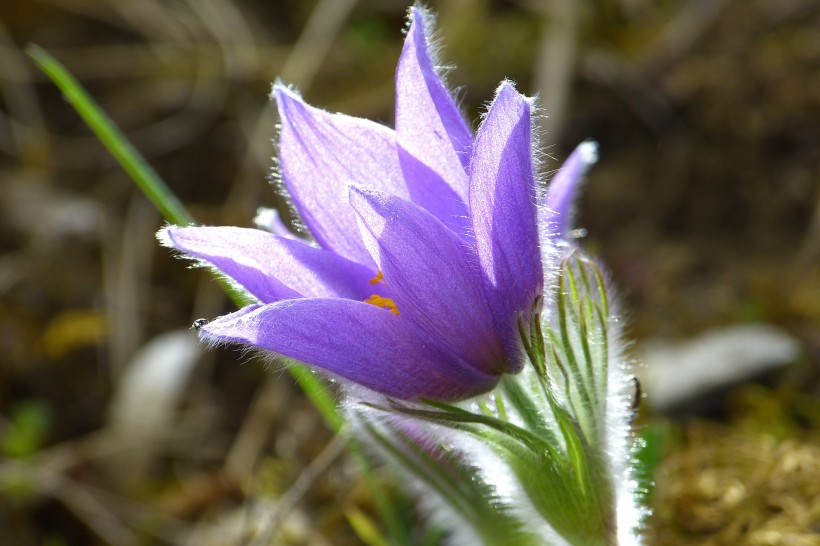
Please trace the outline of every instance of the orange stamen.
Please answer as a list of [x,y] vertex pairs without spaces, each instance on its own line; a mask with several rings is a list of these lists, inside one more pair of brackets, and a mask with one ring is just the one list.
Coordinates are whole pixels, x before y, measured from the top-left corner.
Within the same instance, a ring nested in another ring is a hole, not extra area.
[[383,274],[381,270],[378,270],[376,276],[369,280],[370,285],[375,285],[381,282],[384,283],[384,279]]
[[399,315],[399,312],[395,303],[392,298],[387,298],[374,294],[364,302],[382,308],[386,309],[395,315]]

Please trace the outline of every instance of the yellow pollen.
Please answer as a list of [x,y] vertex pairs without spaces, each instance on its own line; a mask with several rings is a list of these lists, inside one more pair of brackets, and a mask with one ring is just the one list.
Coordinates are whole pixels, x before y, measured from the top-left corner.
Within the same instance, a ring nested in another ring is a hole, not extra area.
[[369,280],[370,285],[375,285],[381,282],[384,283],[384,279],[383,274],[381,270],[378,270],[376,276]]
[[389,310],[392,314],[399,315],[399,312],[395,303],[392,298],[386,298],[381,296],[374,294],[364,302],[366,303]]

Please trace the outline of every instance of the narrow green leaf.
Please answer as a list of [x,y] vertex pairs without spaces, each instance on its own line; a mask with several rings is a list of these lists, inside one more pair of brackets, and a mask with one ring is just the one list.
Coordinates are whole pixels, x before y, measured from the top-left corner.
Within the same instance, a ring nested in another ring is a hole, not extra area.
[[[598,330],[600,334],[601,354],[601,376],[603,380],[602,392],[608,392],[609,376],[609,333],[608,329],[609,325],[605,313],[602,308],[597,305],[593,307]],[[605,298],[606,297],[602,297],[601,301],[603,307]]]
[[548,428],[547,423],[544,417],[532,399],[521,386],[518,380],[520,376],[514,377],[505,377],[502,381],[502,388],[506,396],[523,420],[526,428],[533,431],[552,445],[558,445],[558,440],[552,430]]
[[99,139],[166,219],[175,224],[185,225],[194,224],[193,218],[152,168],[140,155],[110,119],[96,104],[87,92],[57,60],[37,45],[29,45],[27,51],[41,69],[61,91],[65,97]]
[[357,536],[366,546],[389,546],[389,542],[379,529],[373,520],[361,511],[356,509],[349,509],[344,512],[347,520]]
[[[599,368],[593,358],[590,347],[589,340],[591,333],[588,325],[589,319],[585,304],[579,307],[580,313],[580,320],[578,324],[582,352],[588,376],[588,380],[594,396],[592,400],[594,405],[591,409],[597,415],[606,402],[606,392],[601,390],[598,385],[600,381],[599,374]],[[597,417],[594,422],[597,424]]]
[[556,406],[555,413],[564,441],[566,448],[567,460],[572,468],[577,487],[582,496],[589,502],[589,498],[594,494],[590,485],[587,451],[585,448],[586,444],[579,430],[566,411],[559,406]]
[[[558,350],[562,345],[558,335],[553,328],[549,327],[547,330],[547,338],[549,341],[549,350],[548,352],[549,360],[553,366],[550,367],[557,369],[563,379],[563,390],[569,398],[571,390],[569,373]],[[554,376],[549,379],[554,382],[556,379]]]
[[[581,398],[580,411],[589,412],[592,407],[593,394],[588,381],[592,378],[585,377],[579,365],[577,355],[570,338],[570,327],[577,325],[577,317],[573,321],[569,316],[571,308],[574,312],[574,305],[570,308],[567,301],[568,297],[564,287],[564,274],[559,281],[559,292],[557,297],[558,311],[558,323],[561,346],[567,358],[565,364],[573,378],[573,388]],[[577,299],[569,301],[573,304],[577,303]],[[576,413],[580,417],[581,413]]]
[[609,318],[609,304],[607,295],[606,284],[604,281],[602,273],[599,267],[593,262],[588,262],[590,267],[594,273],[600,299],[602,311],[604,316],[608,321]]
[[668,427],[661,423],[649,423],[640,430],[635,452],[636,471],[635,476],[639,483],[638,491],[641,504],[647,504],[655,485],[654,476],[657,469],[662,461],[664,444],[668,436]]
[[448,404],[428,400],[424,402],[442,411],[435,411],[421,410],[404,406],[394,407],[398,411],[420,418],[435,422],[446,426],[450,426],[460,423],[469,423],[482,425],[498,431],[517,441],[538,453],[547,453],[552,459],[560,460],[560,455],[554,444],[515,424],[492,417],[473,413]]
[[531,322],[530,334],[532,350],[535,359],[533,363],[541,378],[546,374],[546,353],[544,335],[542,329],[541,312],[535,314]]

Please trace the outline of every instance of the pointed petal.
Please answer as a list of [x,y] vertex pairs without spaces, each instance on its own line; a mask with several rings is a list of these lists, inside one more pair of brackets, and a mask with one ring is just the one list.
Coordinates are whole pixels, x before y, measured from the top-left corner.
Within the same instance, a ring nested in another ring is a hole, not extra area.
[[274,92],[281,119],[280,148],[280,164],[284,182],[303,220],[321,246],[352,260],[367,264],[371,260],[360,240],[354,213],[348,205],[347,186],[352,183],[371,185],[384,191],[406,197],[408,194],[399,162],[394,133],[391,129],[367,120],[327,112],[307,105],[295,94],[283,86],[275,85]]
[[[410,10],[410,26],[398,65],[396,76],[396,129],[400,146],[409,154],[402,157],[402,167],[412,168],[412,163],[407,164],[408,156],[416,159],[430,168],[430,173],[438,173],[439,177],[416,178],[416,183],[438,188],[443,182],[463,202],[467,201],[468,181],[466,170],[472,145],[472,134],[436,70],[429,48],[429,36],[432,24],[432,16],[424,10],[415,7]],[[413,201],[430,210],[426,203],[413,196]]]
[[532,144],[530,100],[517,92],[509,82],[503,82],[478,133],[471,169],[470,205],[477,250],[481,264],[503,321],[498,326],[516,338],[517,321],[519,314],[530,308],[543,283],[536,219],[536,193],[531,148]]
[[573,228],[574,208],[578,192],[587,171],[597,160],[597,143],[593,141],[586,141],[579,145],[564,163],[549,185],[544,203],[548,211],[548,220],[553,226],[554,239],[567,238]]
[[373,190],[353,187],[351,191],[351,204],[358,214],[362,224],[362,238],[383,273],[385,282],[402,317],[411,320],[452,347],[472,365],[486,371],[501,371],[505,369],[503,350],[495,329],[477,261],[457,236],[429,213],[411,202]]
[[467,365],[410,322],[372,305],[343,299],[300,299],[283,301],[263,306],[251,306],[208,323],[199,331],[205,340],[216,343],[233,342],[252,345],[305,363],[392,397],[407,399],[426,397],[444,400],[455,400],[485,392],[495,385],[499,376],[482,373]]
[[372,289],[368,281],[373,273],[365,267],[326,250],[309,246],[301,241],[279,237],[261,230],[231,227],[177,227],[171,226],[160,231],[158,235],[163,244],[206,262],[233,279],[255,297],[265,303],[299,297],[321,297],[336,296],[362,300],[368,297]]

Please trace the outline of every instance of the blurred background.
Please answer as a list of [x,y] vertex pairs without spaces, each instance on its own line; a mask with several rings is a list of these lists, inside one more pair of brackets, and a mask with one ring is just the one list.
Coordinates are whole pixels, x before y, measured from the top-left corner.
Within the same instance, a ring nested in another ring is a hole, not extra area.
[[[207,272],[187,270],[153,239],[162,219],[23,51],[34,42],[52,53],[82,82],[201,223],[250,226],[257,207],[283,207],[285,202],[270,181],[276,120],[267,97],[275,77],[296,85],[312,105],[392,123],[394,67],[402,44],[406,0],[5,0],[0,11],[0,545],[282,544],[385,544],[370,492],[350,458],[287,374],[234,350],[203,351],[188,328],[194,318],[220,315],[233,307]],[[617,286],[647,398],[637,425],[652,447],[643,453],[657,477],[649,499],[656,514],[647,522],[649,544],[818,544],[820,515],[820,4],[817,0],[432,0],[452,84],[474,126],[501,78],[513,78],[523,92],[540,94],[546,176],[586,137],[600,142],[600,162],[591,172],[578,210],[587,248],[603,257]]]

